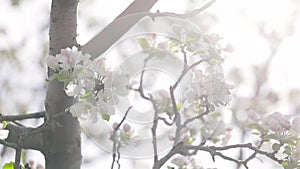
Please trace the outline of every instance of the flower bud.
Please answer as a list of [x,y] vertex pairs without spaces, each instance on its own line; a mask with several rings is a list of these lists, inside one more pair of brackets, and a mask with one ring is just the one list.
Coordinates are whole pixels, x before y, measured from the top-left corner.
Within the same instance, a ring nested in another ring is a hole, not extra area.
[[114,122],[112,126],[113,128],[114,129],[116,130],[118,128],[119,124],[115,122],[115,124]]
[[123,126],[123,131],[125,132],[129,132],[131,130],[131,126],[130,125],[125,123]]

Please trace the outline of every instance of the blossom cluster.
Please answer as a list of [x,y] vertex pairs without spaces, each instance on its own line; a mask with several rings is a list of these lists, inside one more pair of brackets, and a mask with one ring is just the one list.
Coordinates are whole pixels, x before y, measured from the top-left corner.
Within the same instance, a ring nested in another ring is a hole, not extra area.
[[[253,123],[259,126],[259,130],[262,132],[274,132],[278,134],[285,134],[287,130],[288,131],[293,133],[300,134],[300,126],[298,125],[300,122],[300,117],[293,117],[288,115],[284,115],[278,112],[275,112],[269,115],[265,116],[264,116],[258,112],[252,109],[251,108],[248,112],[247,110],[247,114],[249,121],[250,127],[253,127]],[[257,130],[257,126],[255,126],[256,128]]]
[[156,90],[152,92],[152,97],[153,97],[155,101],[155,105],[157,113],[166,113],[170,116],[172,116],[174,114],[173,109],[171,102],[170,96],[168,92],[166,90],[160,89],[161,90]]
[[132,127],[127,123],[124,123],[120,129],[117,127],[119,127],[119,123],[113,123],[112,127],[116,133],[112,132],[111,131],[110,139],[114,141],[118,141],[117,142],[122,144],[123,145],[128,145],[130,143],[131,139],[133,136],[134,131]]
[[62,49],[60,53],[55,56],[49,56],[46,60],[47,65],[55,72],[50,78],[50,80],[56,79],[59,81],[64,83],[64,88],[67,95],[75,98],[76,102],[68,109],[72,114],[72,115],[80,118],[92,120],[94,122],[96,122],[98,118],[98,113],[105,120],[109,120],[110,116],[115,113],[114,107],[119,101],[118,96],[127,94],[127,89],[128,79],[120,68],[113,71],[106,67],[105,58],[99,58],[94,61],[89,54],[84,54],[73,47],[72,49],[68,48]]
[[263,141],[267,143],[271,143],[273,150],[277,158],[283,160],[282,165],[285,169],[292,168],[300,168],[298,161],[300,160],[300,156],[299,152],[300,148],[300,140],[299,136],[300,132],[299,121],[300,123],[300,117],[293,117],[288,115],[284,115],[278,112],[275,112],[269,115],[265,116],[254,110],[247,111],[248,121],[248,127],[251,128],[254,133],[261,135]]
[[171,163],[177,166],[178,168],[179,169],[184,169],[188,168],[195,169],[204,169],[204,168],[200,166],[196,163],[194,158],[190,157],[188,157],[179,155],[177,156],[171,160]]
[[188,103],[195,103],[193,102],[198,101],[204,96],[205,96],[210,104],[214,104],[215,106],[224,105],[228,104],[230,100],[230,94],[231,94],[229,90],[232,88],[229,84],[227,84],[223,78],[223,74],[215,72],[209,74],[205,74],[199,69],[193,71],[193,78],[191,84],[189,88],[186,92],[185,94]]

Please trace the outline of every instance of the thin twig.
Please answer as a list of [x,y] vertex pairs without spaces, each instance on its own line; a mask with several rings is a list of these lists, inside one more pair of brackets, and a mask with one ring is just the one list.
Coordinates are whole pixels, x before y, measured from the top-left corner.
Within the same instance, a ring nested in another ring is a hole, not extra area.
[[6,142],[5,140],[1,140],[0,138],[0,144],[2,144],[2,145],[16,149],[20,147],[18,144],[14,143]]
[[174,124],[175,120],[173,119],[171,123],[166,120],[166,118],[160,117],[158,117],[158,119],[163,121],[166,125],[171,126]]
[[174,120],[176,125],[176,130],[175,134],[174,145],[176,145],[179,141],[180,136],[180,132],[183,126],[181,126],[181,118],[179,113],[177,109],[177,104],[175,99],[174,92],[177,87],[180,83],[183,78],[189,70],[190,70],[201,63],[205,61],[209,60],[209,58],[204,58],[206,59],[202,59],[194,63],[189,66],[184,66],[181,74],[173,86],[170,86],[170,90],[169,88],[171,100],[173,109],[175,116]]
[[179,14],[167,12],[160,12],[152,13],[148,14],[149,16],[153,18],[158,17],[166,17],[164,16],[171,17],[176,17],[185,19],[191,17],[195,16],[202,12],[208,8],[214,3],[216,2],[216,0],[212,0],[210,1],[206,4],[200,8],[192,10],[193,11],[183,14]]
[[[135,0],[130,6],[111,23],[107,26],[98,34],[84,45],[82,48],[82,53],[89,53],[92,57],[94,59],[102,54],[113,44],[117,41],[141,19],[147,16],[151,17],[153,20],[157,17],[169,17],[186,18],[191,17],[197,15],[212,5],[216,0],[212,0],[200,8],[185,14],[178,14],[166,12],[162,12],[150,13],[149,11],[152,7],[158,0],[146,0],[148,1],[140,0]],[[99,42],[106,42],[99,46]]]
[[194,117],[188,118],[190,119],[185,120],[184,124],[182,126],[184,127],[191,122],[193,122],[193,121],[202,117],[210,113],[209,109],[208,109],[206,105],[206,111],[203,113]]
[[233,161],[239,164],[243,164],[245,167],[249,159],[243,160],[232,160],[232,158],[227,156],[224,158],[224,156],[217,152],[220,151],[224,151],[232,149],[241,148],[247,148],[255,152],[253,156],[253,154],[248,158],[253,158],[258,154],[263,155],[279,163],[282,163],[282,160],[276,158],[274,153],[272,152],[266,152],[262,150],[261,151],[258,147],[254,147],[251,143],[246,143],[248,144],[238,144],[225,146],[221,147],[211,146],[204,147],[199,145],[199,146],[188,145],[184,145],[183,148],[183,149],[190,150],[199,150],[208,152],[212,154],[212,156],[214,156],[216,155],[221,157],[228,160]]
[[158,162],[158,158],[157,145],[157,137],[156,132],[158,124],[158,109],[157,109],[155,101],[151,95],[150,96],[150,100],[154,108],[154,112],[153,123],[151,130],[152,134],[152,140],[154,155],[154,164]]
[[173,110],[175,115],[174,119],[176,127],[175,137],[174,140],[174,144],[173,144],[174,146],[179,143],[180,136],[180,132],[182,127],[181,126],[181,117],[178,111],[177,106],[177,105],[174,94],[174,89],[171,85],[170,88],[170,94]]
[[206,59],[202,59],[194,63],[189,66],[187,67],[189,68],[184,68],[181,74],[175,83],[172,88],[174,89],[172,90],[175,90],[181,81],[188,71],[195,67],[201,63],[205,61],[207,61],[211,59],[209,58],[204,58]]
[[134,106],[130,106],[127,110],[123,118],[120,122],[117,128],[117,129],[114,130],[118,130],[122,124],[125,120],[129,112],[132,108]]
[[120,161],[120,153],[121,155],[120,151],[121,145],[120,142],[117,147],[117,151],[118,155],[117,157],[119,157],[117,159],[118,169],[120,169],[121,166]]
[[45,117],[45,111],[41,111],[43,112],[38,112],[29,114],[15,115],[10,115],[6,116],[0,115],[0,122],[7,121],[14,121],[21,120],[30,119],[37,118],[41,118]]

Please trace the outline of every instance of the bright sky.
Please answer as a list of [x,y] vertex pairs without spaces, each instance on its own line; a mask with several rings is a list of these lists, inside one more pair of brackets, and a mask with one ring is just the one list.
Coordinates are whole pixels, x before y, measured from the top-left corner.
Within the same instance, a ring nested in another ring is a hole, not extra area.
[[[272,63],[271,70],[269,73],[271,86],[276,90],[282,92],[287,90],[288,88],[300,86],[299,74],[300,70],[299,61],[299,53],[300,35],[300,20],[299,11],[296,16],[292,13],[300,7],[286,0],[225,0],[227,1],[217,0],[217,2],[205,12],[215,14],[218,19],[218,23],[212,24],[211,32],[217,33],[224,38],[224,41],[229,42],[234,46],[235,52],[229,55],[224,67],[225,73],[235,66],[241,68],[246,77],[252,76],[248,73],[252,65],[259,64],[265,61],[269,55],[268,44],[257,31],[257,24],[262,22],[266,23],[266,28],[267,32],[275,31],[281,36],[286,36],[287,32],[294,30],[293,34],[284,38]],[[11,65],[7,64],[1,65],[0,72],[0,81],[4,81],[9,74],[10,78],[9,82],[12,86],[21,88],[23,90],[12,90],[13,93],[10,100],[16,100],[17,102],[26,103],[33,100],[35,104],[27,108],[31,111],[38,111],[44,94],[39,94],[37,98],[35,94],[30,93],[27,89],[34,89],[44,84],[45,72],[35,65],[39,64],[40,42],[47,40],[47,29],[45,29],[49,12],[50,0],[46,1],[33,0],[31,1],[23,1],[23,5],[19,8],[13,10],[9,5],[9,0],[0,0],[0,27],[6,28],[7,32],[7,38],[0,37],[0,47],[5,48],[17,44],[24,47],[18,55],[22,64],[22,72],[15,71],[11,71]],[[92,1],[82,0],[80,4],[78,27],[78,39],[79,43],[83,44],[97,33],[126,7],[132,0],[123,1],[115,0]],[[193,8],[197,8],[204,4],[203,1],[192,0],[196,4],[191,6],[185,4],[186,0],[160,0],[153,9],[153,11],[166,11],[182,13]],[[91,157],[100,154],[94,145],[83,142],[83,153],[87,156]],[[87,169],[94,165],[110,166],[111,160],[110,156],[107,158],[103,158],[83,167]],[[3,101],[1,111],[18,111],[13,108],[14,104],[9,101]],[[87,22],[91,17],[96,18],[92,21],[99,22],[102,27],[93,27],[89,30]],[[205,167],[213,167],[224,168],[224,164],[216,163],[217,164],[210,163]],[[27,44],[22,44],[23,39],[28,39]],[[44,30],[42,34],[37,34],[42,28]],[[293,29],[288,25],[295,25]],[[264,164],[264,168],[269,168]]]

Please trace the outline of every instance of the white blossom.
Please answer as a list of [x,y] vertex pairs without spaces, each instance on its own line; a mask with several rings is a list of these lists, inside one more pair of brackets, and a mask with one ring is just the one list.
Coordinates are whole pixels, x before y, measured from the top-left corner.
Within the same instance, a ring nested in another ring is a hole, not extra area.
[[68,85],[67,87],[66,94],[69,96],[74,96],[79,95],[82,90],[82,86],[79,84],[75,84],[71,85]]
[[194,77],[193,75],[192,83],[189,88],[185,94],[188,102],[192,102],[196,100],[202,96],[207,96],[208,100],[208,102],[214,104],[218,106],[219,104],[224,105],[226,105],[230,100],[230,94],[229,89],[232,87],[226,83],[223,79],[222,75],[217,73],[204,75],[201,70],[194,70],[193,73]]
[[156,108],[159,114],[160,113],[169,113],[173,112],[172,108],[171,101],[169,94],[166,90],[160,89],[161,90],[156,90],[152,92],[153,99],[155,100]]
[[179,168],[185,166],[189,164],[189,161],[187,157],[183,156],[179,156],[174,158],[171,160],[171,164],[172,163],[179,167]]
[[266,129],[277,132],[279,131],[286,130],[290,130],[292,126],[289,118],[288,117],[283,115],[278,112],[276,112],[268,116],[264,119],[263,120],[263,127]]
[[9,130],[3,129],[3,123],[0,123],[0,140],[4,140],[8,137],[9,133]]
[[55,57],[51,55],[50,55],[46,58],[46,62],[49,67],[54,70],[58,69],[59,67],[58,61],[57,61],[56,57]]
[[99,99],[97,103],[97,107],[98,111],[100,114],[113,115],[115,113],[114,106],[114,105],[118,104],[119,100],[117,96],[117,95],[110,91],[106,90],[102,91],[100,91],[97,96]]
[[206,40],[210,43],[214,45],[214,44],[219,43],[217,42],[221,39],[219,35],[214,33],[210,34],[205,35]]
[[108,73],[106,74],[105,85],[112,89],[115,93],[121,96],[127,95],[128,93],[129,78],[127,77],[122,68],[118,68],[113,71],[114,72]]

